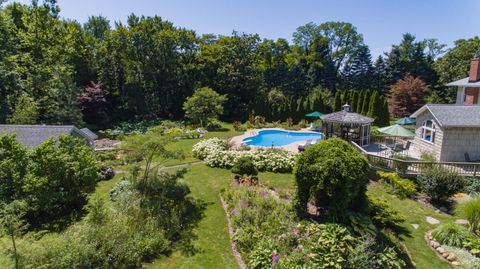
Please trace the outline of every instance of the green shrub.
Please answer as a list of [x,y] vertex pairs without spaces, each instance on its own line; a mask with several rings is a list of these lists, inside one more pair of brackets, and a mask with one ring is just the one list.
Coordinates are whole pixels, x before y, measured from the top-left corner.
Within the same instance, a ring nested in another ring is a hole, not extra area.
[[469,238],[464,242],[463,243],[463,248],[467,249],[470,253],[478,257],[479,255],[480,257],[480,239],[476,238]]
[[463,243],[474,236],[464,227],[455,223],[446,223],[440,225],[433,230],[431,234],[434,239],[441,244],[456,247],[463,247]]
[[480,196],[476,196],[471,199],[463,202],[458,203],[456,209],[458,213],[464,217],[469,221],[470,229],[473,232],[478,234],[480,226]]
[[377,227],[382,228],[388,228],[393,230],[398,229],[405,220],[405,218],[398,212],[391,208],[388,204],[386,200],[377,198],[372,198],[374,199],[369,199],[369,206],[370,216],[373,222]]
[[478,178],[474,177],[469,177],[465,178],[465,186],[463,191],[469,194],[469,195],[473,195],[479,193],[480,193],[480,181]]
[[259,173],[255,166],[251,158],[245,157],[243,157],[238,159],[232,168],[232,173],[243,176],[247,175],[248,176],[255,176]]
[[322,141],[315,145],[306,149],[297,159],[295,172],[296,184],[296,197],[295,206],[298,214],[305,216],[307,208],[307,204],[312,197],[316,206],[328,208],[328,214],[331,219],[338,219],[344,217],[348,209],[354,210],[359,208],[365,206],[365,192],[368,181],[368,176],[370,169],[368,162],[363,155],[347,142],[336,138]]
[[401,198],[411,197],[412,196],[416,193],[417,189],[417,188],[416,184],[412,181],[408,179],[401,178],[397,173],[386,172],[378,171],[377,174],[379,177],[381,181],[390,186],[393,190],[393,192]]
[[460,191],[464,188],[464,182],[463,178],[456,173],[450,171],[450,170],[440,167],[433,167],[427,169],[420,174],[417,178],[418,183],[421,190],[434,201],[446,200],[454,194]]

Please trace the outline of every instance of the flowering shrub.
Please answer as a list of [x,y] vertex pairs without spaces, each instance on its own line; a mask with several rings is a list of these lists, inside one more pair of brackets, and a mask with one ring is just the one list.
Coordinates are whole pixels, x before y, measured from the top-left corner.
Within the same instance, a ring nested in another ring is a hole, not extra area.
[[233,239],[243,258],[250,268],[405,268],[405,263],[399,257],[394,249],[370,237],[368,243],[364,237],[356,237],[343,225],[331,223],[322,224],[306,221],[298,222],[295,218],[295,213],[290,200],[282,198],[275,192],[259,186],[246,186],[235,184],[221,194],[227,205],[228,215],[231,219],[234,232]]
[[246,158],[252,159],[254,166],[260,171],[267,171],[285,173],[292,172],[295,160],[295,155],[286,151],[276,150],[266,150],[244,151],[240,151],[228,150],[227,143],[223,140],[216,138],[201,141],[193,146],[193,154],[196,158],[204,160],[206,164],[212,167],[227,168],[233,167],[239,159]]

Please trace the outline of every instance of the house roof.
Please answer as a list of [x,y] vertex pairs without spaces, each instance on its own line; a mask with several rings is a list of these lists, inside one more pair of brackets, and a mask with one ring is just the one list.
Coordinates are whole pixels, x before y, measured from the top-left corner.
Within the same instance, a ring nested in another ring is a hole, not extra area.
[[480,81],[471,82],[469,81],[469,77],[465,77],[467,78],[460,79],[456,81],[451,82],[445,85],[448,86],[452,86],[469,87],[480,87]]
[[83,128],[79,130],[84,133],[90,140],[95,140],[99,137],[89,129],[87,128]]
[[90,141],[92,141],[91,137],[85,133],[81,131],[72,125],[6,125],[0,125],[0,135],[6,134],[16,134],[16,139],[27,148],[33,148],[38,146],[48,139],[52,137],[57,139],[61,134],[65,134],[72,135],[78,137],[82,137]]
[[427,110],[429,110],[436,120],[439,125],[443,127],[480,127],[480,106],[474,105],[458,105],[454,104],[452,105],[436,104],[427,104],[412,114],[411,117],[415,118],[422,113]]
[[338,111],[340,112],[336,112],[321,116],[321,119],[325,122],[335,123],[352,124],[368,124],[374,122],[374,119],[356,113],[344,111]]

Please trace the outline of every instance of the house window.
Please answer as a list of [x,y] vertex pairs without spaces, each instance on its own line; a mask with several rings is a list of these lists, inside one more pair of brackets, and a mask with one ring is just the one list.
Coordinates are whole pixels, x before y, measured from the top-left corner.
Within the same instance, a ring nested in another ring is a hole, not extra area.
[[426,120],[423,124],[421,131],[421,138],[426,141],[433,143],[434,142],[435,132],[435,125],[432,120]]

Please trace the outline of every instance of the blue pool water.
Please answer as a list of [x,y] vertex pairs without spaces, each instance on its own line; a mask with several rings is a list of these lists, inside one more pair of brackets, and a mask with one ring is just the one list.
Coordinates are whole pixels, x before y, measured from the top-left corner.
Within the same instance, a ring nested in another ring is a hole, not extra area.
[[264,130],[259,132],[257,135],[249,137],[243,139],[243,143],[254,146],[282,146],[290,144],[294,142],[310,140],[314,142],[317,140],[322,138],[322,134],[318,133],[310,132],[292,132],[280,130]]

